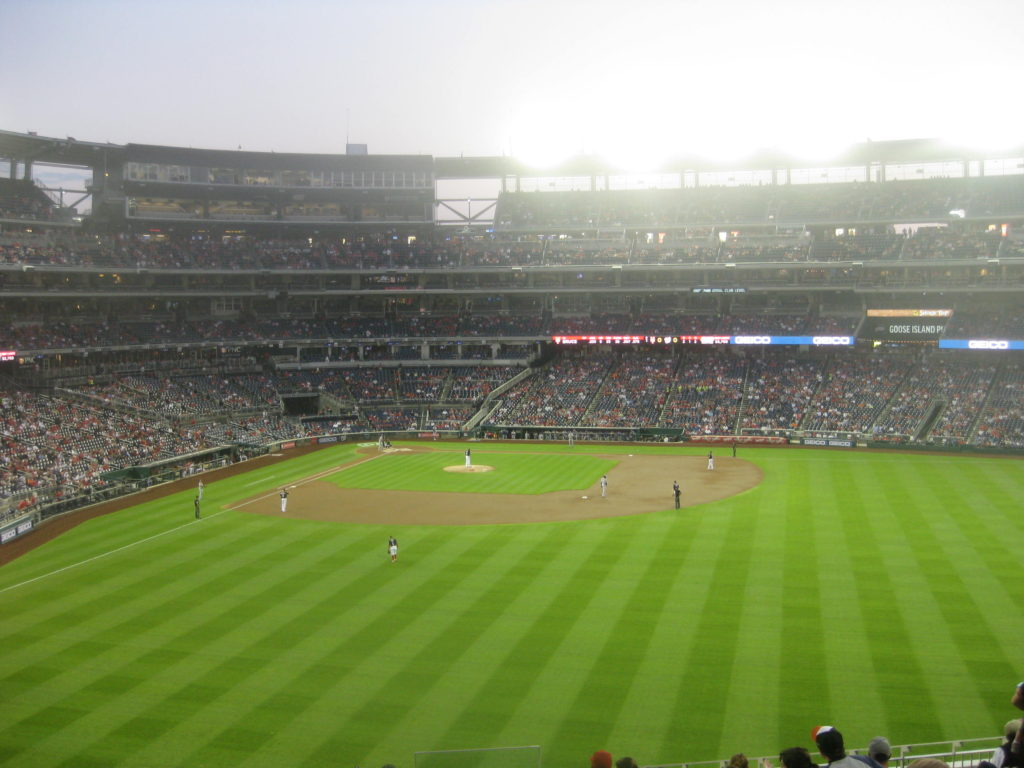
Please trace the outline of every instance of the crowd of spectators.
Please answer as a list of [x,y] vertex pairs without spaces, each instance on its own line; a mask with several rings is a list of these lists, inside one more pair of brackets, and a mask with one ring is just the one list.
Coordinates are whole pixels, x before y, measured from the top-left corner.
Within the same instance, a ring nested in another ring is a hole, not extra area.
[[44,221],[51,221],[54,217],[54,204],[39,187],[30,181],[5,178],[0,178],[0,219],[10,219]]
[[725,350],[714,350],[711,354],[687,353],[682,356],[671,394],[658,425],[662,427],[680,429],[689,436],[734,434],[743,392],[743,385],[746,375],[746,360]]
[[672,385],[676,361],[670,354],[646,354],[636,349],[625,349],[620,351],[607,376],[578,425],[585,427],[632,427],[639,424],[657,424]]
[[910,368],[890,404],[873,426],[873,431],[880,440],[897,436],[904,438],[914,438],[927,426],[926,422],[936,408],[941,408],[941,414],[935,425],[940,430],[924,438],[949,444],[964,444],[970,442],[972,425],[981,416],[981,409],[995,374],[995,366],[987,365],[980,366],[966,358],[934,357]]
[[823,380],[822,365],[816,361],[801,361],[780,356],[769,358],[756,358],[750,361],[747,377],[745,402],[743,408],[740,425],[743,430],[798,429],[811,400]]
[[605,377],[611,362],[611,357],[603,354],[590,354],[591,350],[573,350],[558,358],[545,369],[519,383],[503,396],[503,403],[489,421],[499,425],[526,424],[540,426],[576,426]]
[[810,431],[868,432],[882,410],[894,395],[907,371],[906,362],[900,358],[875,356],[841,358],[837,356],[829,364],[822,385],[808,406],[802,428]]
[[1024,339],[1024,312],[1001,312],[991,311],[985,312],[971,311],[965,312],[957,311],[946,325],[943,335],[947,338],[989,338]]
[[1017,176],[1000,178],[938,179],[869,183],[708,186],[695,188],[622,191],[524,192],[502,194],[497,206],[495,226],[498,231],[521,231],[570,228],[584,230],[603,228],[744,224],[881,222],[946,220],[958,216],[994,216],[1020,213],[1024,206],[1024,178]]
[[[12,318],[0,325],[0,331],[9,347],[24,351],[225,342],[262,343],[299,342],[302,362],[410,360],[463,360],[516,359],[530,355],[531,344],[499,342],[497,348],[491,346],[497,339],[518,337],[545,340],[554,335],[690,335],[694,334],[753,335],[853,335],[861,315],[822,315],[805,310],[799,313],[736,305],[731,313],[647,312],[636,315],[609,312],[545,315],[477,315],[461,318],[451,315],[421,318],[415,323],[376,317],[315,319],[309,318],[215,319],[180,321],[131,321],[112,318],[105,321],[53,321],[44,323]],[[954,317],[944,334],[948,337],[1024,338],[1024,315],[993,311]],[[488,337],[489,343],[444,342],[427,344],[425,359],[422,339]]]
[[1024,448],[1024,366],[1020,362],[1006,365],[994,381],[976,427],[974,438],[974,443],[979,446]]
[[7,390],[0,395],[0,415],[3,449],[0,453],[0,497],[10,497],[17,494],[56,498],[73,491],[94,491],[103,487],[102,473],[188,453],[210,446],[209,438],[202,431],[191,426],[176,426],[166,421],[130,411],[114,410],[78,400],[21,391]]
[[[580,427],[580,435],[654,427],[675,429],[692,438],[785,430],[863,434],[878,440],[915,440],[956,446],[1024,448],[1024,374],[1020,363],[944,353],[863,355],[845,351],[799,360],[783,349],[743,355],[727,348],[652,350],[639,347],[562,348],[553,359],[502,394],[487,422],[500,430]],[[461,430],[499,386],[526,370],[520,367],[483,365],[328,369],[270,373],[216,372],[121,373],[46,395],[16,390],[3,392],[0,467],[0,495],[6,497],[102,486],[100,475],[114,469],[161,460],[228,443],[257,444],[337,431],[343,420],[349,430]],[[330,395],[319,406],[324,418],[303,422],[283,416],[282,395]]]

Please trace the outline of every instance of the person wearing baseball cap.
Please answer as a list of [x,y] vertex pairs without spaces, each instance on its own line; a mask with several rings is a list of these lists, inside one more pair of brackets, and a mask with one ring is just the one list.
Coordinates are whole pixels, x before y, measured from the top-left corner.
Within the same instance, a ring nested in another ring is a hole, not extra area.
[[872,759],[880,768],[887,768],[892,755],[892,749],[890,744],[886,738],[882,737],[876,737],[870,743],[868,747],[868,757]]
[[829,768],[865,768],[865,765],[873,767],[877,765],[870,758],[854,755],[847,755],[842,734],[834,727],[830,725],[814,727],[811,734],[822,756],[826,758]]

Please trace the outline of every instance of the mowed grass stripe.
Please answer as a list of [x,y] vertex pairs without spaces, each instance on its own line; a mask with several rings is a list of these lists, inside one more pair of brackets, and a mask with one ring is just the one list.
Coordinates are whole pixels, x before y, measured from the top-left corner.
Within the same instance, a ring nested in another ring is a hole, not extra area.
[[[1002,584],[994,578],[991,564],[979,578],[975,563],[987,557],[989,550],[998,550],[1002,545],[975,539],[970,531],[977,523],[964,524],[960,511],[977,503],[972,486],[965,481],[959,468],[952,471],[937,472],[921,463],[923,479],[921,493],[922,509],[939,509],[945,504],[944,512],[929,516],[933,526],[935,544],[945,556],[946,566],[939,575],[942,586],[955,593],[956,611],[946,604],[942,604],[947,621],[974,684],[972,690],[963,692],[964,696],[976,695],[987,703],[994,718],[1005,709],[992,693],[1019,660],[1020,640],[1006,633],[1007,624],[984,608],[993,604],[988,599],[988,595],[1002,592]],[[1019,616],[1019,610],[1012,613]]]
[[[282,681],[306,668],[319,666],[321,674],[313,677],[323,686],[331,685],[338,675],[350,674],[367,652],[346,653],[339,644],[351,642],[352,620],[346,613],[362,600],[374,600],[386,606],[396,583],[386,575],[390,564],[383,552],[383,533],[362,529],[363,534],[349,549],[327,545],[310,570],[314,576],[335,565],[335,577],[322,579],[308,578],[308,574],[289,575],[278,589],[258,595],[259,603],[272,607],[257,625],[239,637],[225,636],[212,655],[228,659],[202,678],[216,685],[216,696],[207,705],[207,709],[191,712],[177,723],[174,730],[148,746],[142,757],[154,762],[160,753],[190,754],[194,749],[221,763],[236,764],[245,754],[243,740],[236,738],[238,732],[224,722],[257,706],[269,695],[281,688]],[[240,679],[228,685],[217,682],[233,674],[229,648],[235,647],[235,658],[254,659],[258,663]],[[292,701],[301,709],[309,706],[317,699],[317,688],[304,690]],[[444,536],[431,534],[425,538],[432,544],[443,545]],[[269,732],[259,737],[259,746],[273,736]],[[352,570],[343,567],[350,555],[354,560]],[[283,566],[275,570],[286,575],[289,570]],[[377,570],[376,579],[370,577],[370,568]],[[379,622],[379,618],[367,620],[371,626]],[[340,533],[346,528],[334,526]]]
[[[567,713],[566,706],[572,699],[575,687],[586,675],[591,660],[573,650],[578,622],[608,574],[608,565],[620,555],[623,533],[620,526],[599,521],[597,525],[561,524],[557,527],[565,533],[563,550],[540,572],[515,603],[522,612],[521,620],[494,651],[492,669],[479,680],[461,709],[454,713],[449,726],[437,734],[433,749],[447,749],[481,745],[481,734],[498,734],[504,730],[510,711],[529,707],[534,718],[528,729],[537,735],[536,743],[551,743],[547,737]],[[588,634],[600,634],[603,625],[587,625]]]
[[[69,654],[62,655],[70,674],[82,676],[74,696],[63,698],[62,706],[85,714],[75,729],[67,728],[40,735],[37,742],[39,749],[82,750],[99,734],[105,733],[104,726],[117,721],[113,715],[123,710],[122,695],[112,698],[104,694],[111,689],[110,680],[134,683],[128,690],[148,701],[147,690],[159,701],[164,697],[166,683],[178,685],[200,673],[207,661],[226,657],[234,673],[251,667],[252,660],[239,661],[237,640],[228,641],[224,654],[210,654],[203,641],[214,635],[234,634],[245,636],[251,623],[269,603],[263,599],[265,592],[255,594],[248,600],[235,597],[229,593],[248,584],[235,573],[212,566],[181,580],[189,590],[174,598],[173,604],[157,603],[149,607],[144,615],[132,615],[119,624],[113,624],[113,618],[121,611],[112,608],[112,626],[103,639],[90,638],[82,644],[89,649],[108,649],[119,657],[118,663],[88,663]],[[302,537],[282,542],[285,548],[313,548],[323,537],[306,529]],[[124,643],[117,644],[117,636],[139,637],[131,653]],[[148,632],[163,641],[155,646],[142,640]],[[128,624],[151,628],[139,635],[131,634]],[[286,573],[286,578],[300,582],[304,575],[301,571]],[[249,570],[253,561],[250,557],[238,567]],[[173,626],[174,632],[162,632],[163,626]],[[202,704],[193,701],[194,708]]]
[[[450,674],[434,679],[421,697],[418,707],[391,725],[389,738],[384,743],[406,744],[409,751],[439,748],[450,743],[445,736],[474,704],[484,682],[526,632],[535,626],[537,612],[543,610],[547,596],[544,592],[565,569],[565,562],[578,547],[575,538],[583,532],[578,524],[557,523],[552,525],[501,527],[502,533],[531,544],[529,551],[494,587],[502,592],[490,605],[482,604],[480,620],[487,622],[459,657],[457,666]],[[489,733],[479,732],[470,745],[509,743],[507,738],[497,732]],[[517,718],[509,711],[506,728],[513,727]],[[478,610],[474,608],[464,620],[472,621]],[[516,737],[512,737],[513,743],[520,743]]]
[[[835,463],[832,463],[814,476],[813,508],[817,518],[816,527],[819,581],[826,664],[821,673],[828,675],[830,699],[819,703],[827,722],[843,722],[852,744],[857,736],[857,725],[878,719],[882,709],[868,646],[868,631],[858,597],[858,575],[854,569],[854,552],[860,545],[860,531],[863,525],[861,506],[857,497],[857,488],[842,485],[843,478],[834,476]],[[857,686],[864,686],[864,693],[852,702],[846,692]]]
[[[221,560],[239,553],[244,561],[247,546],[273,538],[266,533],[273,528],[258,524],[246,527],[209,525],[188,533],[184,532],[177,546],[155,545],[136,551],[119,553],[115,567],[96,561],[21,588],[25,590],[27,599],[15,604],[5,617],[4,625],[0,632],[0,641],[14,647],[58,640],[62,630],[78,631],[83,623],[92,622],[112,603],[125,607],[133,602],[146,602],[152,598],[152,590],[173,589],[181,575],[201,567],[212,559]],[[73,588],[79,598],[70,605],[60,598]],[[25,628],[31,628],[31,636],[24,636]]]
[[[755,494],[755,498],[747,500],[740,506],[729,500],[721,505],[751,530],[752,554],[745,584],[737,584],[739,605],[736,648],[732,665],[738,670],[759,670],[757,675],[731,675],[729,686],[720,693],[725,703],[725,718],[726,723],[759,722],[764,727],[760,739],[775,733],[780,716],[777,693],[783,685],[779,672],[782,643],[782,615],[781,602],[784,586],[781,564],[785,547],[783,534],[785,510],[765,504],[764,494]],[[717,754],[733,754],[739,747],[736,734],[728,726],[721,734]],[[773,742],[766,738],[766,750],[771,752]]]
[[[936,731],[936,722],[943,733],[982,732],[982,721],[988,722],[987,731],[1000,719],[988,712],[990,704],[980,699],[963,651],[971,653],[958,638],[955,625],[964,615],[966,593],[961,589],[951,588],[958,579],[952,574],[950,558],[943,550],[937,530],[949,526],[947,515],[929,499],[926,489],[933,482],[935,472],[953,472],[953,467],[932,468],[914,461],[909,461],[879,473],[879,482],[907,549],[904,554],[889,561],[894,583],[900,586],[898,608],[907,626],[920,629],[910,635],[910,647],[923,671],[928,700],[935,703],[933,713],[916,706],[907,710],[891,725],[896,732],[907,733],[907,741],[933,740],[927,735]],[[892,687],[901,684],[898,675],[889,675],[884,682]],[[979,648],[972,652],[988,653],[988,648]]]
[[[561,533],[551,527],[540,538],[515,536],[508,528],[493,528],[447,571],[453,578],[453,587],[413,623],[403,624],[405,653],[383,669],[375,690],[367,694],[361,706],[346,714],[342,724],[307,755],[314,765],[341,754],[360,765],[375,761],[371,758],[386,744],[405,753],[429,746],[429,737],[417,742],[415,728],[422,725],[431,734],[447,726],[470,694],[462,683],[475,677],[480,666],[491,667],[495,653],[501,652],[503,624],[517,620],[504,608],[532,582],[539,568],[559,551]],[[383,720],[387,727],[376,726]]]
[[[350,553],[338,541],[326,540],[322,532],[311,531],[306,547],[310,565],[303,570],[277,569],[270,572],[252,588],[249,600],[240,602],[238,610],[213,621],[237,626],[220,633],[222,640],[203,644],[201,636],[210,634],[211,623],[207,622],[180,636],[181,641],[188,644],[181,664],[149,675],[138,697],[149,706],[127,723],[89,745],[85,753],[91,760],[108,749],[110,740],[133,735],[132,721],[139,719],[148,724],[144,731],[151,735],[133,746],[139,751],[148,750],[157,737],[169,732],[184,720],[202,713],[204,707],[216,706],[219,716],[224,697],[243,687],[252,676],[275,663],[274,654],[281,653],[282,643],[274,642],[271,649],[263,648],[267,635],[286,642],[298,642],[302,634],[290,636],[288,616],[277,615],[277,609],[285,610],[308,606],[302,595],[318,588],[313,577],[325,563],[335,562],[336,556],[353,554],[357,548],[365,550],[368,542],[349,540]],[[289,591],[294,600],[282,604],[267,598],[279,590]],[[177,741],[173,745],[178,755],[194,742]],[[158,734],[152,723],[164,723]],[[192,703],[189,707],[180,706],[185,700]],[[260,606],[267,606],[269,610],[259,611]]]
[[[569,744],[583,742],[582,734],[618,754],[636,752],[636,745],[647,738],[660,738],[660,733],[648,731],[654,723],[660,729],[668,718],[669,698],[631,696],[642,680],[644,686],[652,682],[652,676],[663,677],[672,665],[671,656],[665,656],[666,646],[656,643],[659,624],[684,564],[693,539],[693,528],[685,519],[694,515],[693,509],[616,521],[631,534],[623,538],[621,554],[610,570],[607,587],[594,595],[588,612],[604,618],[588,622],[602,627],[602,632],[591,638],[582,629],[588,616],[581,617],[577,632],[592,649],[580,647],[577,652],[588,650],[593,661],[567,710],[570,715],[548,739],[548,743]],[[581,727],[588,722],[594,723],[596,727]]]
[[[752,541],[750,521],[745,514],[726,513],[721,517],[720,542],[713,561],[707,563],[709,600],[693,618],[694,625],[691,649],[673,707],[680,716],[684,707],[690,710],[685,716],[687,736],[707,745],[718,745],[728,724],[724,718],[726,711],[726,695],[736,670],[734,662],[739,644],[740,620],[743,610],[742,595],[749,576]],[[701,700],[701,706],[695,709],[691,706],[695,698]],[[680,751],[676,754],[687,754],[691,752]]]
[[[722,757],[730,732],[706,744],[689,732],[690,711],[722,698],[723,720],[764,724],[737,748],[760,754],[807,741],[807,728],[837,707],[813,691],[826,667],[820,602],[838,593],[831,575],[824,590],[817,565],[845,563],[853,600],[830,607],[840,628],[860,626],[847,637],[867,644],[856,655],[870,670],[837,699],[880,703],[867,725],[852,714],[872,707],[843,705],[852,715],[836,722],[855,747],[884,726],[893,742],[984,735],[1005,719],[1005,674],[998,670],[1020,656],[1020,591],[1014,585],[1014,555],[1024,543],[1015,501],[1000,494],[1020,486],[1020,463],[985,459],[749,449],[740,454],[763,465],[766,483],[742,496],[676,514],[549,525],[457,529],[404,528],[392,531],[227,513],[208,522],[232,531],[258,521],[267,539],[295,529],[320,533],[314,544],[264,560],[253,548],[209,560],[193,557],[200,540],[176,532],[106,559],[120,563],[120,574],[92,573],[80,582],[70,577],[55,591],[28,586],[0,595],[0,612],[14,607],[19,626],[0,629],[17,638],[35,622],[60,645],[38,647],[24,676],[9,660],[0,661],[0,674],[51,703],[36,713],[32,728],[59,727],[81,739],[81,750],[55,740],[26,759],[21,732],[0,729],[0,763],[37,768],[86,764],[124,768],[166,764],[167,754],[190,763],[275,766],[300,756],[287,748],[293,742],[308,751],[350,729],[368,756],[359,763],[411,762],[411,752],[454,732],[480,745],[542,742],[546,763],[566,763],[613,743],[647,763]],[[521,638],[536,631],[543,656],[553,642],[537,623],[573,574],[558,557],[538,574],[528,573],[538,560],[521,554],[544,537],[543,551],[570,549],[585,560],[604,547],[604,537],[626,548],[606,583],[588,587],[588,605],[539,672],[531,668],[488,701],[489,714],[472,728],[455,729]],[[286,603],[222,636],[199,653],[166,623],[152,633],[130,617],[145,614],[149,590],[158,604],[189,582],[177,558],[197,569],[195,587],[221,566],[230,572],[220,602],[197,592],[198,614],[172,598],[166,606],[196,621],[259,594]],[[410,558],[424,543],[451,556],[446,567],[466,579],[408,625],[394,606],[399,590],[414,601],[426,563]],[[714,609],[720,597],[739,606],[736,649],[723,658],[694,654],[700,612]],[[69,640],[100,628],[110,615],[100,595],[125,604],[112,625],[141,638],[103,634],[106,653],[90,638],[83,639],[86,661],[71,671],[60,657]],[[563,720],[559,711],[602,684],[589,678],[602,670],[624,699]],[[725,582],[718,572],[733,543],[733,517],[747,520],[749,546],[735,551],[747,561],[745,579]],[[122,522],[169,528],[192,510],[148,506],[128,511]],[[415,702],[397,721],[385,717],[411,659],[429,671],[412,675]],[[694,664],[706,666],[706,687],[690,691],[685,710],[675,711],[679,685]],[[664,593],[649,596],[636,584],[657,556],[672,563],[676,572],[648,586]],[[402,575],[392,579],[382,544],[390,531],[403,542]],[[483,596],[516,570],[527,571],[509,583],[510,604],[489,606]],[[144,647],[146,664],[96,672],[121,650],[133,657]],[[348,634],[386,617],[376,643],[346,643]],[[70,595],[100,612],[95,618],[74,609],[65,628],[57,620]],[[266,589],[299,563],[309,584]],[[763,642],[769,657],[773,631],[783,651],[779,665],[758,658],[752,644]],[[101,701],[104,723],[79,713],[85,699],[75,686]],[[907,692],[903,658],[918,666],[924,693]],[[46,547],[11,565],[45,573]],[[905,630],[875,631],[875,620],[884,621],[887,601]],[[664,607],[647,639],[642,615],[661,598]],[[255,492],[245,476],[218,488],[245,497]],[[950,629],[966,597],[966,617],[984,631]],[[679,544],[652,545],[662,520]],[[772,592],[772,566],[781,545],[786,554],[775,577],[782,593]],[[769,689],[777,676],[779,692],[763,707],[755,690]],[[288,740],[262,733],[278,720],[287,724]],[[622,726],[631,719],[644,724],[639,745]],[[308,559],[303,552],[321,546],[344,554]],[[312,766],[338,764],[324,752],[303,762]],[[814,505],[828,495],[848,498],[823,511]],[[459,635],[457,628],[483,628],[476,643]],[[296,627],[303,637],[299,642],[273,635]],[[813,626],[803,616],[810,613],[819,626],[816,664]],[[104,537],[88,530],[89,547],[101,548]],[[433,642],[390,642],[429,633]],[[640,627],[623,645],[612,635]],[[153,577],[166,567],[170,583],[161,586]],[[810,572],[788,565],[811,557]],[[301,739],[306,723],[317,736],[311,743]],[[828,558],[829,546],[844,550],[843,558]],[[930,575],[941,564],[954,578]],[[870,568],[876,550],[883,575]],[[629,648],[642,660],[630,670]],[[978,475],[991,480],[980,492]]]
[[[339,633],[331,635],[333,642],[319,648],[322,671],[300,722],[284,724],[268,749],[275,754],[294,756],[314,749],[318,741],[330,738],[338,726],[347,722],[346,705],[356,706],[388,677],[385,673],[370,675],[363,671],[374,667],[390,672],[394,669],[395,661],[421,647],[423,631],[407,630],[405,618],[417,626],[421,616],[430,618],[436,611],[431,600],[415,603],[418,585],[428,575],[425,586],[435,592],[437,600],[461,586],[460,573],[453,567],[474,545],[468,536],[454,539],[434,530],[408,548],[403,542],[403,557],[395,566],[386,561],[365,576],[384,583],[372,601],[375,615],[370,622],[360,627],[339,627]],[[417,565],[402,569],[411,549]],[[342,664],[331,670],[331,664]],[[354,659],[360,663],[349,666]]]
[[[640,667],[640,674],[646,678],[649,688],[647,697],[633,696],[638,708],[634,717],[647,725],[633,737],[648,735],[643,747],[651,754],[647,761],[674,761],[674,755],[695,754],[690,727],[680,728],[681,719],[690,722],[693,697],[700,694],[690,688],[696,677],[707,672],[693,669],[710,661],[702,659],[701,618],[707,610],[717,610],[719,594],[715,592],[716,568],[728,539],[729,515],[727,506],[717,503],[664,514],[673,516],[673,529],[668,535],[677,541],[676,562],[671,583],[668,588],[663,610],[649,644],[650,655]],[[630,751],[640,751],[630,743]]]
[[[687,642],[692,624],[692,616],[678,609],[682,594],[694,591],[698,586],[688,580],[687,569],[691,551],[705,543],[696,533],[700,527],[699,515],[717,514],[716,504],[701,508],[667,512],[630,521],[644,526],[634,542],[632,556],[639,563],[645,558],[644,546],[653,548],[654,553],[649,570],[636,585],[632,598],[647,615],[637,615],[630,631],[636,638],[634,671],[626,680],[626,688],[614,697],[622,702],[605,746],[615,754],[639,752],[637,745],[643,745],[644,762],[657,762],[663,752],[662,737],[673,729],[671,704],[682,669],[678,661],[679,648]],[[612,680],[618,675],[614,668],[606,671]]]
[[[659,536],[652,532],[660,526],[651,526],[651,517],[613,522],[619,532],[618,545],[606,564],[607,574],[603,583],[594,587],[593,593],[587,595],[588,607],[580,616],[563,654],[590,659],[590,664],[583,671],[587,674],[577,681],[575,696],[557,729],[548,736],[548,743],[572,743],[584,729],[594,739],[607,744],[624,702],[623,680],[631,680],[640,663],[640,646],[646,645],[644,638],[649,639],[654,616],[646,610],[642,596],[645,580],[650,585],[655,579],[651,571],[659,562],[651,557],[651,549],[658,549]],[[660,610],[664,603],[665,592],[656,594],[653,608]],[[580,723],[593,723],[591,728],[581,728]]]
[[542,457],[502,453],[490,453],[474,450],[473,461],[475,465],[494,466],[494,471],[472,473],[443,471],[446,466],[462,466],[463,456],[437,452],[384,455],[381,459],[346,468],[325,479],[345,488],[402,490],[421,492],[451,492],[497,494],[533,494],[590,487],[605,473],[614,466],[614,461],[590,456],[554,455]]
[[[775,698],[775,710],[781,714],[774,727],[767,723],[765,736],[775,736],[775,751],[805,743],[807,723],[829,722],[821,708],[831,700],[829,678],[824,672],[827,662],[825,637],[826,629],[821,607],[823,588],[819,571],[820,547],[817,529],[818,512],[811,500],[812,475],[817,476],[821,468],[809,462],[781,461],[777,459],[764,462],[771,479],[762,486],[769,495],[762,504],[777,505],[782,512],[784,550],[780,566],[783,588],[781,599],[781,644],[778,675],[781,682]],[[814,487],[817,493],[835,492],[827,487]]]
[[[1024,617],[1019,608],[1024,591],[1019,574],[1020,553],[1013,536],[1014,531],[1024,531],[1024,517],[1020,513],[1020,500],[1024,495],[1024,465],[1014,478],[1020,482],[994,482],[992,473],[983,471],[982,462],[965,462],[956,479],[944,475],[943,482],[953,484],[964,499],[962,504],[945,506],[956,523],[963,537],[973,548],[975,557],[965,556],[957,559],[968,562],[982,559],[987,567],[983,569],[972,567],[964,571],[964,579],[969,582],[979,608],[993,626],[993,630],[1004,646],[1004,652],[1012,656],[1020,652],[1015,638],[1024,637]],[[949,485],[936,488],[939,496]]]
[[[204,539],[203,546],[185,551],[191,556],[170,569],[150,571],[143,566],[135,570],[118,566],[108,569],[118,574],[138,574],[142,576],[119,584],[116,590],[103,589],[95,598],[82,591],[80,601],[67,609],[68,623],[62,626],[59,616],[46,618],[34,624],[25,623],[18,634],[7,641],[13,645],[9,654],[14,672],[3,679],[5,685],[22,695],[59,675],[70,676],[105,668],[111,663],[125,661],[123,644],[127,637],[145,645],[150,637],[162,638],[161,628],[176,617],[181,609],[188,609],[202,602],[217,599],[218,593],[209,587],[216,586],[226,589],[237,585],[253,566],[252,554],[244,548],[267,542],[259,555],[288,543],[257,534],[241,537],[242,531],[235,530],[233,535],[218,548],[210,549]],[[192,574],[204,567],[203,562],[215,559],[219,581],[212,586],[209,581],[196,582]],[[103,581],[105,588],[112,582]]]
[[[879,501],[877,486],[881,480],[876,471],[868,482],[859,482],[849,464],[833,463],[830,474],[835,489],[843,489],[839,519],[843,532],[843,541],[836,541],[836,548],[847,551],[859,612],[864,622],[860,630],[860,642],[868,653],[871,672],[858,679],[834,687],[845,707],[835,714],[858,729],[849,734],[866,742],[871,733],[891,733],[908,708],[931,720],[936,716],[937,704],[927,687],[925,674],[913,649],[910,628],[896,609],[896,593],[882,544],[895,538],[899,532],[893,531],[891,518]],[[844,695],[851,685],[869,685],[876,695],[864,698],[855,711]],[[843,627],[844,631],[853,631],[853,627]]]

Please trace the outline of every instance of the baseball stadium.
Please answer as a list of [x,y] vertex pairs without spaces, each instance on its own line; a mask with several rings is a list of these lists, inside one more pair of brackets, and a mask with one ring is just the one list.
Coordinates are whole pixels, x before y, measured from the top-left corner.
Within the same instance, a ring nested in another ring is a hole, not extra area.
[[[639,766],[768,766],[790,746],[819,751],[811,730],[831,723],[854,754],[884,736],[895,768],[925,756],[972,768],[1001,746],[1024,651],[1024,592],[1016,555],[1024,549],[1024,151],[987,155],[932,140],[863,143],[812,169],[769,153],[744,166],[681,162],[640,180],[589,155],[538,168],[507,157],[280,153],[89,141],[0,130],[0,294],[2,298],[0,505],[0,764],[14,768],[315,768],[392,765],[401,768],[567,768],[630,754]],[[83,189],[52,188],[34,178],[40,166],[77,169]],[[464,180],[494,182],[493,197],[460,199],[440,191]]]

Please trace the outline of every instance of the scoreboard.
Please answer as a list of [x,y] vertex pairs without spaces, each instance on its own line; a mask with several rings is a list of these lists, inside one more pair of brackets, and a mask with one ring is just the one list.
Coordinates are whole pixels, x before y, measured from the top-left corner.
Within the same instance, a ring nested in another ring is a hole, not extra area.
[[943,335],[947,324],[953,313],[952,309],[868,309],[865,321],[859,334],[860,338],[874,341],[893,342],[914,342],[935,343]]

